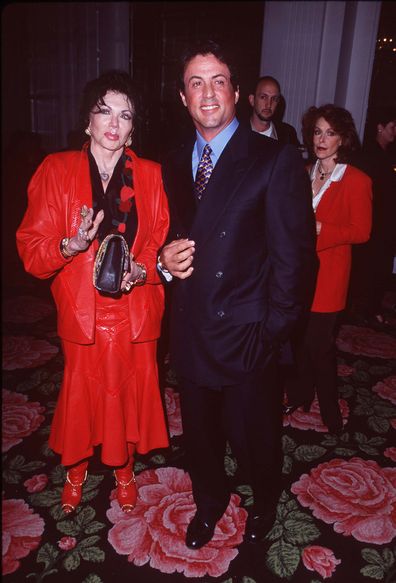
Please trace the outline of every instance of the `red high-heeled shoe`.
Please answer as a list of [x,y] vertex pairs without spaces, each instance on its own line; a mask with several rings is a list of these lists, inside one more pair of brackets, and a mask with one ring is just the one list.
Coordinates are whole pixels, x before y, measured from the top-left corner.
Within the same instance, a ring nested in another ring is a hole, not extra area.
[[119,504],[123,512],[127,513],[131,513],[136,505],[137,497],[136,479],[133,470],[133,464],[134,460],[133,455],[133,449],[132,444],[128,444],[129,455],[127,465],[120,469],[114,470],[114,474],[116,483],[116,496]]
[[87,476],[87,472],[88,462],[82,462],[69,470],[66,475],[66,481],[63,490],[61,499],[62,505],[62,509],[66,515],[74,511],[80,503],[82,495],[82,486],[86,480]]
[[123,512],[127,513],[131,513],[136,505],[137,497],[136,480],[133,472],[129,471],[128,475],[130,477],[123,480],[122,477],[126,474],[125,470],[116,470],[114,474],[116,482],[116,496],[119,504]]

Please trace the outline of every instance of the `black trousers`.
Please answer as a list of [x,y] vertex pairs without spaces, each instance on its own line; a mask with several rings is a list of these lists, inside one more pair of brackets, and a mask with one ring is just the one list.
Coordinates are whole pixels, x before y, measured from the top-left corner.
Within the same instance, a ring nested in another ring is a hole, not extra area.
[[192,480],[194,498],[200,518],[212,523],[220,519],[228,505],[230,497],[230,487],[224,466],[225,449],[227,439],[238,464],[238,468],[247,479],[253,490],[255,513],[267,513],[276,506],[280,494],[282,463],[281,432],[282,428],[282,396],[277,379],[277,368],[273,358],[265,369],[244,384],[214,388],[198,386],[186,379],[181,380],[181,407],[184,435],[189,472]]
[[288,377],[286,381],[286,391],[289,403],[296,404],[312,401],[315,395],[315,388],[323,421],[329,428],[337,427],[341,421],[341,415],[338,404],[337,374],[335,341],[339,312],[326,313],[310,312],[294,339],[294,347],[296,363],[295,369],[288,372]]

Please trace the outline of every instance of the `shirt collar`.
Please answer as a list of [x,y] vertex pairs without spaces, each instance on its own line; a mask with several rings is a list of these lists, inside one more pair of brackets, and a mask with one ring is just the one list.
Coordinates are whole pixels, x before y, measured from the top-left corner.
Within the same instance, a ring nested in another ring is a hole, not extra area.
[[[343,177],[347,166],[346,164],[337,163],[331,174],[328,179],[328,181],[332,182],[336,182],[340,181]],[[314,179],[318,171],[318,167],[320,162],[318,159],[312,169],[311,175],[311,179]]]
[[251,129],[256,132],[276,140],[278,139],[275,126],[271,120],[269,122],[269,126],[267,130],[261,131],[256,130],[251,123]]
[[214,138],[208,142],[202,136],[197,130],[196,133],[196,143],[198,158],[200,160],[202,156],[204,146],[209,143],[212,151],[211,158],[213,163],[215,164],[219,158],[226,145],[238,127],[239,123],[235,116],[232,121],[218,134]]

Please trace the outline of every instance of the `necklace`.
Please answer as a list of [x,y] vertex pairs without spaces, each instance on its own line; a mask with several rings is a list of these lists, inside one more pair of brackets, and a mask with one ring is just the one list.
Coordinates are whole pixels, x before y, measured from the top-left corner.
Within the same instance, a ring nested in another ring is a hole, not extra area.
[[105,172],[99,172],[101,178],[105,183],[109,178],[109,173]]
[[319,174],[320,172],[320,177],[319,177],[321,181],[323,181],[325,176],[330,175],[332,172],[332,170],[327,172],[324,172],[320,164],[318,167]]

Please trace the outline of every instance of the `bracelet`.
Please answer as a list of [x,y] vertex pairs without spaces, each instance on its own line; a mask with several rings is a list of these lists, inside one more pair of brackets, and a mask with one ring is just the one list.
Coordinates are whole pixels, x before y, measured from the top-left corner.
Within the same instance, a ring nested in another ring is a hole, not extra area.
[[134,280],[130,281],[131,285],[133,286],[137,286],[142,285],[145,283],[147,276],[147,271],[145,265],[141,263],[136,262],[136,265],[140,267],[141,268],[141,272]]
[[60,252],[62,256],[66,259],[72,258],[71,257],[76,254],[74,254],[67,251],[67,247],[69,243],[70,239],[66,237],[64,238],[62,238],[60,245]]
[[159,269],[163,272],[170,273],[169,271],[164,265],[161,261],[160,259],[160,255],[158,255],[157,261],[157,265]]

